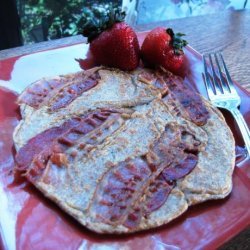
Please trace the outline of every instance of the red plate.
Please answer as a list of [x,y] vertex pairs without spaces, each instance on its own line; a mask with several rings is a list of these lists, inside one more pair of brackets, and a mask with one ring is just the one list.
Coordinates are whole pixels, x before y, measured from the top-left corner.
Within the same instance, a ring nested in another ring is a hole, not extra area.
[[[125,236],[98,235],[89,231],[69,216],[63,212],[55,205],[47,199],[31,185],[24,181],[18,182],[14,180],[12,171],[14,164],[13,157],[14,151],[12,137],[13,129],[17,125],[19,117],[18,108],[15,103],[16,95],[13,91],[19,93],[30,83],[42,77],[68,73],[80,70],[79,65],[75,58],[85,58],[88,47],[85,43],[37,53],[15,58],[0,61],[0,85],[12,90],[0,89],[0,214],[0,248],[15,249],[98,249],[102,247],[106,249],[156,249],[215,249],[250,225],[250,160],[244,157],[243,143],[234,121],[226,114],[227,121],[234,134],[239,151],[239,160],[235,169],[233,177],[234,188],[230,196],[223,200],[211,201],[192,207],[183,215],[169,224],[156,229]],[[200,55],[189,46],[186,50],[187,62],[186,81],[196,87],[205,96],[202,74],[203,69]],[[250,94],[237,84],[237,89],[242,99],[241,110],[249,125],[250,121]],[[141,40],[146,33],[139,35]],[[83,65],[87,65],[89,61],[84,61]]]

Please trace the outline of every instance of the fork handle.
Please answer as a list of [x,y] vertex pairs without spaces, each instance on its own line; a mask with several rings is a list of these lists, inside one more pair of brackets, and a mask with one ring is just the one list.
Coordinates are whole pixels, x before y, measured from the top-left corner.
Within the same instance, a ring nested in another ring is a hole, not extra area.
[[237,108],[233,109],[232,108],[231,112],[235,119],[242,134],[243,139],[245,143],[246,148],[248,153],[248,156],[250,156],[250,132],[248,126],[245,121],[244,117],[243,116]]

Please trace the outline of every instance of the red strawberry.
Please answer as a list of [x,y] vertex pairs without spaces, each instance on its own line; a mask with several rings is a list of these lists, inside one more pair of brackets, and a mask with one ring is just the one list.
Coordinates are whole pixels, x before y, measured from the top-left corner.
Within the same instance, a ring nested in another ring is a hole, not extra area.
[[124,17],[125,13],[116,9],[114,10],[110,10],[100,22],[95,20],[88,24],[84,29],[83,34],[88,37],[88,41],[90,42],[90,50],[96,63],[101,64],[106,66],[119,68],[123,70],[133,70],[138,66],[140,58],[139,57],[139,45],[137,37],[134,31],[130,26],[123,22]]
[[187,45],[187,42],[181,38],[184,34],[179,33],[175,34],[172,29],[166,29],[162,27],[158,27],[149,32],[144,41],[142,45],[141,52],[141,56],[143,61],[145,65],[152,67],[162,67],[174,73],[178,74],[183,64],[184,58],[184,53],[182,48]]

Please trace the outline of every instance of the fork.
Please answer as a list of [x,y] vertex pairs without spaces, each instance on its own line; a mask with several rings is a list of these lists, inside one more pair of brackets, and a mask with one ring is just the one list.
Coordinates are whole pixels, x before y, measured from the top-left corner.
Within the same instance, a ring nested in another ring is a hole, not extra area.
[[[218,53],[212,53],[203,55],[204,73],[205,84],[208,96],[213,105],[220,108],[228,110],[232,114],[234,118],[237,123],[240,130],[249,156],[250,156],[250,132],[248,127],[243,117],[238,108],[240,106],[241,100],[234,86],[231,78],[222,55],[219,51]],[[210,63],[211,70],[208,70]],[[209,63],[208,65],[207,59]]]

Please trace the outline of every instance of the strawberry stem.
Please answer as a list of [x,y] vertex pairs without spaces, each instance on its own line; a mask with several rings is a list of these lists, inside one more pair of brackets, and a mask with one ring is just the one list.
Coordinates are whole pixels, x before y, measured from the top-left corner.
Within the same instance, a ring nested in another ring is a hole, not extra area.
[[184,36],[186,35],[182,33],[177,33],[175,34],[173,30],[170,28],[169,27],[166,31],[171,37],[172,38],[171,41],[172,47],[173,45],[174,52],[176,55],[180,55],[183,54],[183,47],[184,47],[189,43],[185,40],[181,38]]

